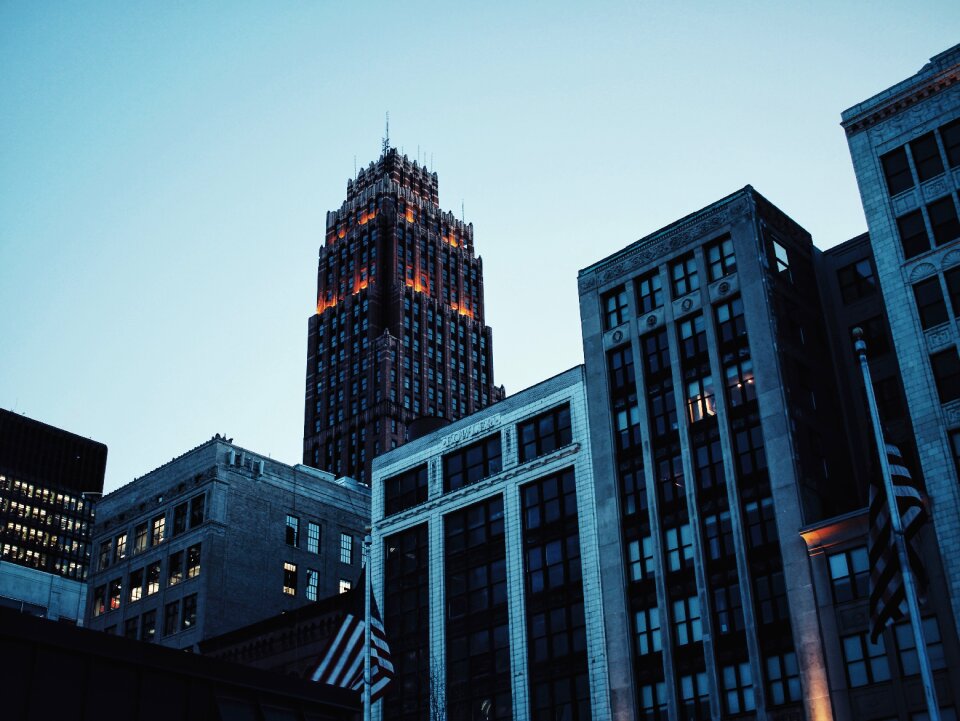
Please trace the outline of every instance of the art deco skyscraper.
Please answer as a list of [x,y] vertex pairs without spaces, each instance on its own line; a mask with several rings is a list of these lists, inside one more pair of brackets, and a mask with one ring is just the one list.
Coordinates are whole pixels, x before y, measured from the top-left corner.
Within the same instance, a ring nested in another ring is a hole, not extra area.
[[382,156],[347,183],[347,198],[339,210],[328,212],[325,243],[319,253],[316,314],[310,318],[305,402],[304,463],[340,474],[367,480],[371,458],[404,442],[411,421],[420,417],[454,420],[500,400],[504,390],[494,385],[491,330],[484,322],[482,260],[474,254],[473,227],[439,208],[437,175],[385,145]]

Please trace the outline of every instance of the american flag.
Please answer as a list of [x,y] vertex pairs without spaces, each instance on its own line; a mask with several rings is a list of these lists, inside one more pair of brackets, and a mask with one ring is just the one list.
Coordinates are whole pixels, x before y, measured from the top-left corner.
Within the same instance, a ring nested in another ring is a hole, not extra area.
[[[319,663],[310,676],[313,681],[334,685],[359,691],[363,689],[365,627],[364,618],[365,573],[362,573],[357,587],[353,593],[353,599],[340,626],[328,645]],[[381,618],[374,598],[371,593],[371,700],[375,701],[384,695],[387,685],[394,676],[394,669]]]
[[[882,480],[874,477],[870,484],[869,532],[871,642],[875,643],[886,626],[903,618],[907,612],[907,601],[885,492]],[[920,490],[907,469],[897,446],[886,442],[886,451],[911,568],[920,588],[926,587],[927,577],[919,551],[917,534],[929,517]]]

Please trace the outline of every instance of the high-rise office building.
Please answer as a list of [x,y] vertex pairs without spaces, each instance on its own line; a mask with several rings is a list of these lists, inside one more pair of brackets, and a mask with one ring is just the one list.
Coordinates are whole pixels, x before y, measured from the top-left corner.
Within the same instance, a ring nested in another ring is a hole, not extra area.
[[798,530],[808,523],[858,506],[841,426],[836,386],[815,273],[816,251],[807,233],[749,186],[581,271],[579,281],[601,570],[612,714],[616,719],[831,718],[826,661],[807,550]]
[[474,253],[473,227],[439,207],[437,175],[385,145],[382,156],[347,183],[347,197],[340,209],[327,213],[326,241],[319,253],[316,313],[310,318],[307,359],[303,463],[367,481],[371,459],[405,441],[408,424],[421,417],[455,420],[501,399],[503,390],[494,385],[491,329],[485,325],[482,262]]
[[108,448],[103,444],[5,410],[0,409],[0,604],[13,606],[35,615],[75,621],[82,620],[86,578],[89,564],[94,502],[102,493]]
[[906,409],[916,438],[917,468],[930,498],[933,523],[955,618],[960,623],[960,487],[957,466],[960,456],[960,331],[956,322],[960,317],[960,81],[960,44],[932,58],[918,73],[845,111],[842,117],[867,222],[877,273],[877,280],[889,313],[892,339],[902,373]]

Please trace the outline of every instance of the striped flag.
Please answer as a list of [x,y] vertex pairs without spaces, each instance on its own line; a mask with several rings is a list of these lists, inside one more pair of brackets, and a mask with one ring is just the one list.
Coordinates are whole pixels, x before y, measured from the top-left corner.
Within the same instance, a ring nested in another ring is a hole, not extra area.
[[[363,691],[364,651],[365,632],[364,615],[365,571],[361,576],[357,588],[351,593],[354,597],[340,626],[328,645],[319,663],[311,675],[312,681]],[[374,598],[371,593],[371,700],[375,701],[384,695],[387,685],[394,676],[394,669],[381,618]]]
[[[882,480],[874,477],[870,484],[869,527],[870,594],[871,640],[874,644],[886,626],[903,618],[907,612],[907,603],[886,496]],[[897,446],[886,442],[886,452],[904,535],[910,565],[920,589],[926,586],[927,578],[918,546],[917,534],[929,517],[919,488],[907,469]]]

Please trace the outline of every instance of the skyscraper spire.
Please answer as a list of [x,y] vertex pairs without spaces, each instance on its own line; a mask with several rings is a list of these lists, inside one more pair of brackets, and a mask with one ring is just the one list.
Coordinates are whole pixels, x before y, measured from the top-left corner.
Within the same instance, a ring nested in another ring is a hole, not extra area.
[[385,115],[385,134],[382,140],[382,155],[386,155],[389,150],[390,145],[389,138],[389,111],[387,111]]

